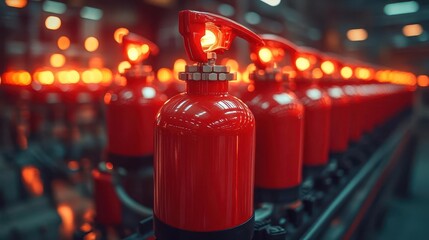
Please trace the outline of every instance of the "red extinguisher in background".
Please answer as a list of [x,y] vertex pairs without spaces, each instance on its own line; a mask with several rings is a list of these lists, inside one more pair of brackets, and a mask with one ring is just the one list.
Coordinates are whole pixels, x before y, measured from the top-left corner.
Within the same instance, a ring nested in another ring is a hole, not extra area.
[[320,53],[313,49],[300,47],[294,57],[294,63],[296,70],[296,94],[303,104],[305,109],[304,136],[303,158],[304,170],[305,175],[310,176],[319,175],[327,165],[329,161],[330,124],[331,118],[331,100],[325,90],[319,86],[319,81],[323,75],[320,68]]
[[330,133],[330,138],[329,147],[331,158],[338,162],[339,165],[346,164],[342,167],[350,168],[351,166],[344,154],[347,150],[349,145],[351,118],[351,112],[350,97],[346,94],[338,81],[340,77],[339,61],[330,55],[324,54],[321,57],[321,69],[323,73],[323,78],[321,79],[321,83],[325,88],[331,100]]
[[151,66],[141,64],[142,61],[148,58],[150,54],[157,54],[159,50],[155,44],[148,40],[135,34],[131,33],[123,37],[123,51],[128,60],[132,64],[130,68],[125,70],[124,75],[126,79],[126,85],[115,89],[106,93],[104,97],[106,108],[107,133],[108,137],[107,151],[109,156],[108,159],[116,167],[124,167],[127,169],[137,168],[143,165],[151,164],[153,155],[153,131],[156,115],[158,111],[166,100],[166,96],[158,91],[158,90],[151,82],[154,76]]
[[255,171],[255,202],[260,203],[267,202],[285,205],[295,202],[299,199],[299,191],[302,178],[302,161],[304,118],[304,107],[294,93],[285,86],[288,81],[288,75],[282,72],[283,65],[290,64],[292,54],[296,51],[294,44],[285,39],[275,35],[265,34],[260,36],[265,41],[265,46],[252,46],[250,55],[257,68],[254,72],[250,73],[249,78],[254,86],[253,91],[246,93],[244,100],[255,116],[256,124]]
[[252,240],[253,232],[254,144],[255,140],[255,120],[249,108],[240,100],[228,93],[228,80],[235,79],[236,73],[230,73],[228,66],[216,65],[216,55],[229,49],[233,40],[237,36],[243,38],[252,44],[263,45],[262,39],[248,29],[229,19],[210,13],[186,10],[179,12],[179,30],[184,40],[185,48],[190,59],[198,64],[186,66],[185,72],[181,72],[179,78],[186,81],[186,92],[175,96],[165,103],[158,113],[155,132],[155,165],[154,229],[157,240],[188,240],[192,239],[217,240]]
[[166,100],[166,96],[158,91],[157,87],[152,84],[152,80],[154,76],[151,66],[140,64],[152,54],[157,54],[159,50],[155,44],[148,40],[135,34],[131,33],[124,36],[122,41],[123,53],[131,64],[130,68],[123,71],[127,83],[123,86],[117,87],[106,93],[104,97],[104,101],[106,105],[107,140],[107,147],[108,161],[112,163],[114,168],[122,168],[126,170],[127,174],[123,179],[125,188],[131,196],[139,202],[147,206],[152,206],[153,202],[152,191],[153,181],[152,171],[147,172],[143,177],[140,170],[144,168],[151,168],[153,164],[153,131],[155,124],[156,114]]

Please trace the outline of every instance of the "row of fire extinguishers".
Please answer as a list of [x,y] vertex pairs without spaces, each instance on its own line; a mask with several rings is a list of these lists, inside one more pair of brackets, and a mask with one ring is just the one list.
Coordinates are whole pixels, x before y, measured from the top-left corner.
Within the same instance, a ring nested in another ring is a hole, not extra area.
[[[196,64],[186,66],[178,77],[186,82],[186,91],[169,99],[149,81],[153,76],[152,67],[140,63],[159,50],[157,46],[149,40],[131,33],[123,37],[122,49],[132,66],[123,73],[128,83],[105,94],[107,130],[107,161],[93,171],[96,214],[96,223],[105,226],[119,226],[125,221],[123,208],[124,200],[139,199],[143,185],[139,184],[142,167],[153,167],[153,207],[134,206],[141,216],[153,215],[154,238],[160,240],[252,240],[256,209],[266,202],[275,206],[271,216],[275,216],[277,210],[300,205],[300,188],[304,178],[315,179],[327,172],[327,166],[334,162],[337,169],[348,171],[353,165],[347,157],[348,150],[361,140],[363,135],[370,132],[410,106],[414,89],[410,86],[391,83],[390,79],[375,79],[374,67],[296,45],[280,36],[268,34],[258,35],[234,21],[211,13],[184,10],[179,13],[179,27],[189,59]],[[246,40],[250,46],[250,57],[256,68],[248,75],[252,82],[229,93],[228,81],[236,79],[236,74],[227,66],[216,64],[217,55],[229,49],[236,36]],[[410,73],[392,71],[392,78],[409,77]],[[122,191],[118,193],[117,178],[122,180]],[[124,191],[131,196],[123,196]]]

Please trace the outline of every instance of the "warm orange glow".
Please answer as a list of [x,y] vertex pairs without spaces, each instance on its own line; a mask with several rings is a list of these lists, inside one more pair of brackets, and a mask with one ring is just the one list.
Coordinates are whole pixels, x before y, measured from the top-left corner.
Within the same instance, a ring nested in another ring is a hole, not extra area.
[[316,68],[312,70],[312,77],[315,79],[319,79],[323,77],[323,73],[321,69],[320,68]]
[[67,71],[59,71],[57,74],[57,78],[59,82],[59,83],[64,84],[74,84],[78,83],[80,78],[79,73],[75,70],[71,70]]
[[405,25],[402,30],[404,35],[408,37],[417,36],[421,35],[423,33],[423,29],[421,25],[419,24],[411,24],[409,25]]
[[310,62],[309,59],[302,57],[298,57],[295,62],[295,64],[297,68],[299,71],[303,71],[307,70],[310,66]]
[[47,70],[43,71],[36,71],[33,76],[34,76],[34,80],[35,80],[41,84],[44,85],[52,85],[54,82],[54,75],[51,71]]
[[125,70],[130,68],[131,66],[131,64],[127,61],[121,61],[123,62],[119,63],[118,68],[118,72],[122,74],[123,74]]
[[70,41],[68,37],[64,36],[61,36],[57,41],[58,48],[62,50],[64,50],[68,49],[70,45]]
[[86,39],[84,43],[85,49],[89,52],[93,52],[97,50],[99,46],[99,42],[97,38],[93,37],[90,37],[86,38]]
[[46,18],[45,23],[46,28],[52,30],[56,30],[60,28],[61,24],[61,19],[58,17],[54,16],[50,16]]
[[285,66],[282,68],[282,72],[289,75],[287,76],[292,79],[296,77],[296,71],[290,66]]
[[369,69],[365,68],[357,67],[359,68],[356,68],[355,72],[356,76],[358,79],[369,80],[371,76],[371,73]]
[[18,73],[18,84],[16,85],[27,86],[25,85],[30,85],[31,83],[31,75],[28,73],[30,72],[22,71]]
[[112,94],[108,92],[108,94],[107,92],[104,96],[104,103],[107,104],[105,105],[110,104],[112,96]]
[[228,59],[226,60],[224,65],[228,66],[230,67],[230,71],[233,72],[238,72],[239,70],[239,65],[237,61],[233,59]]
[[265,47],[264,47],[260,49],[258,53],[259,58],[262,62],[267,63],[271,61],[272,61],[273,57],[273,55],[270,49],[269,49]]
[[368,38],[368,34],[366,30],[364,29],[351,29],[347,31],[347,38],[351,41],[362,41],[367,39]]
[[419,86],[424,87],[425,87],[429,86],[429,77],[426,75],[419,75],[417,78],[417,82]]
[[329,61],[325,61],[321,64],[321,68],[323,72],[324,73],[329,75],[333,73],[334,73],[335,69],[335,67],[333,63],[334,62]]
[[102,68],[101,70],[102,76],[102,81],[103,85],[110,85],[112,81],[112,74],[111,70],[106,68]]
[[88,223],[84,223],[80,228],[83,232],[88,232],[92,230],[92,226]]
[[64,55],[60,54],[52,54],[50,57],[50,64],[54,67],[62,67],[65,63],[66,59]]
[[173,78],[173,74],[171,70],[167,68],[160,68],[157,73],[157,79],[161,82],[165,82],[169,81]]
[[125,28],[119,28],[115,30],[114,34],[114,38],[117,43],[122,43],[122,38],[129,33],[129,30]]
[[95,69],[95,68],[93,69],[85,70],[82,74],[81,78],[83,83],[90,84],[97,84],[102,82],[103,77],[102,73],[99,69]]
[[350,79],[352,76],[353,75],[353,71],[350,67],[346,66],[342,68],[340,72],[341,76],[345,79]]
[[41,178],[39,169],[34,166],[26,166],[22,168],[21,174],[22,180],[27,190],[33,194],[33,195],[38,196],[42,195],[44,190],[43,183],[42,179]]
[[65,204],[61,204],[57,207],[57,211],[62,221],[62,225],[61,225],[63,230],[66,235],[70,235],[73,233],[74,229],[74,214],[72,209],[69,205]]
[[74,171],[79,169],[79,162],[75,161],[77,160],[71,160],[73,161],[69,161],[67,165],[69,169]]
[[27,4],[27,0],[5,0],[6,5],[10,7],[17,8],[24,8]]
[[97,238],[97,234],[95,232],[91,232],[87,234],[86,234],[84,238],[84,240],[96,240]]
[[102,68],[104,64],[104,62],[103,58],[99,57],[91,57],[88,64],[90,68]]
[[250,83],[249,74],[255,71],[256,69],[256,68],[255,64],[252,63],[248,65],[242,75],[242,81],[246,83]]
[[211,49],[211,47],[217,43],[217,37],[215,33],[212,31],[207,29],[205,30],[205,34],[201,39],[201,45],[203,49],[207,51]]
[[132,62],[139,62],[147,58],[149,54],[149,46],[146,44],[141,45],[133,44],[129,44],[127,47],[127,56],[129,61]]
[[174,62],[173,69],[173,71],[175,79],[178,79],[178,75],[180,71],[181,72],[185,71],[185,67],[187,64],[186,60],[180,58],[178,59]]
[[27,86],[31,84],[31,76],[27,71],[23,71],[22,70],[18,71],[13,71],[7,72],[3,74],[3,84],[13,85],[20,86]]

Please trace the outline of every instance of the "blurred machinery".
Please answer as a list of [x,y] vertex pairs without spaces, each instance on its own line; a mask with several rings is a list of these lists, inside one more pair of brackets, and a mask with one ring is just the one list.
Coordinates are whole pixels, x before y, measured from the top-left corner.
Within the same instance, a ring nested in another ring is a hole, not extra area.
[[[427,42],[427,32],[417,23],[412,24],[395,15],[410,14],[415,22],[426,22],[429,6],[419,1],[381,4],[367,23],[349,20],[355,6],[352,0],[337,5],[330,1],[213,1],[147,0],[125,4],[107,0],[104,4],[88,1],[50,1],[4,0],[0,5],[0,239],[61,239],[196,240],[365,239],[382,221],[386,210],[385,201],[396,194],[405,192],[412,163],[406,156],[412,156],[413,99],[429,86],[429,78],[424,70],[429,61],[415,53],[418,63],[407,65],[407,59],[413,58],[413,42]],[[404,25],[401,37],[392,33],[394,27],[385,30],[385,36],[393,35],[392,46],[381,46],[373,40],[382,38],[376,31],[391,16],[400,25]],[[335,18],[322,21],[321,14],[338,13]],[[333,20],[338,19],[346,23],[338,27]],[[377,56],[368,47],[381,49]],[[426,102],[423,94],[417,106]],[[317,6],[321,9],[316,13],[312,9]]]

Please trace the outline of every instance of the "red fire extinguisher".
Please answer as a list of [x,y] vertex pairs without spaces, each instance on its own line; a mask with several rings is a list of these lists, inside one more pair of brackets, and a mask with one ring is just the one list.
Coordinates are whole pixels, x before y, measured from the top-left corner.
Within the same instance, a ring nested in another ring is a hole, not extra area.
[[340,155],[347,151],[350,133],[350,116],[351,118],[350,98],[345,93],[338,82],[339,76],[340,74],[338,61],[333,57],[329,55],[322,55],[321,69],[324,75],[321,82],[325,86],[332,103],[331,110],[330,133],[330,140],[329,145],[330,152],[334,158],[341,158]]
[[228,94],[228,80],[234,80],[237,74],[229,72],[229,66],[215,65],[216,55],[229,49],[234,38],[238,35],[253,44],[263,44],[262,38],[241,25],[228,19],[210,13],[185,10],[179,13],[179,30],[183,38],[188,56],[196,65],[186,66],[185,72],[181,72],[179,78],[186,81],[187,87],[185,93],[177,95],[169,100],[158,113],[155,132],[155,166],[154,229],[157,240],[188,240],[192,239],[217,240],[251,240],[253,233],[253,200],[255,121],[252,113],[242,101]]
[[151,82],[153,76],[152,67],[148,65],[142,65],[141,62],[149,57],[150,54],[157,54],[159,50],[155,44],[148,40],[140,36],[131,33],[123,37],[123,53],[131,64],[130,68],[125,70],[124,75],[126,79],[126,85],[122,87],[118,87],[106,93],[104,97],[104,101],[106,105],[106,114],[108,143],[107,149],[109,161],[116,167],[123,167],[127,169],[136,169],[143,165],[147,165],[152,163],[153,149],[153,129],[157,112],[166,100],[166,96],[158,91],[158,90]]
[[304,140],[303,160],[304,168],[309,175],[317,174],[327,165],[329,158],[330,125],[331,111],[331,100],[326,92],[319,85],[319,81],[323,74],[320,69],[320,53],[312,49],[300,47],[295,57],[294,61],[297,72],[296,83],[297,89],[296,93],[305,107]]
[[254,87],[253,91],[246,94],[246,99],[243,99],[255,116],[256,124],[255,171],[255,200],[260,203],[267,202],[287,204],[299,199],[299,189],[302,178],[302,161],[304,118],[304,107],[296,96],[291,90],[283,87],[288,80],[288,75],[282,72],[282,65],[291,60],[290,56],[296,51],[294,45],[286,39],[274,35],[266,34],[261,36],[265,43],[265,47],[255,46],[251,48],[251,58],[256,65],[257,69],[249,75]]

